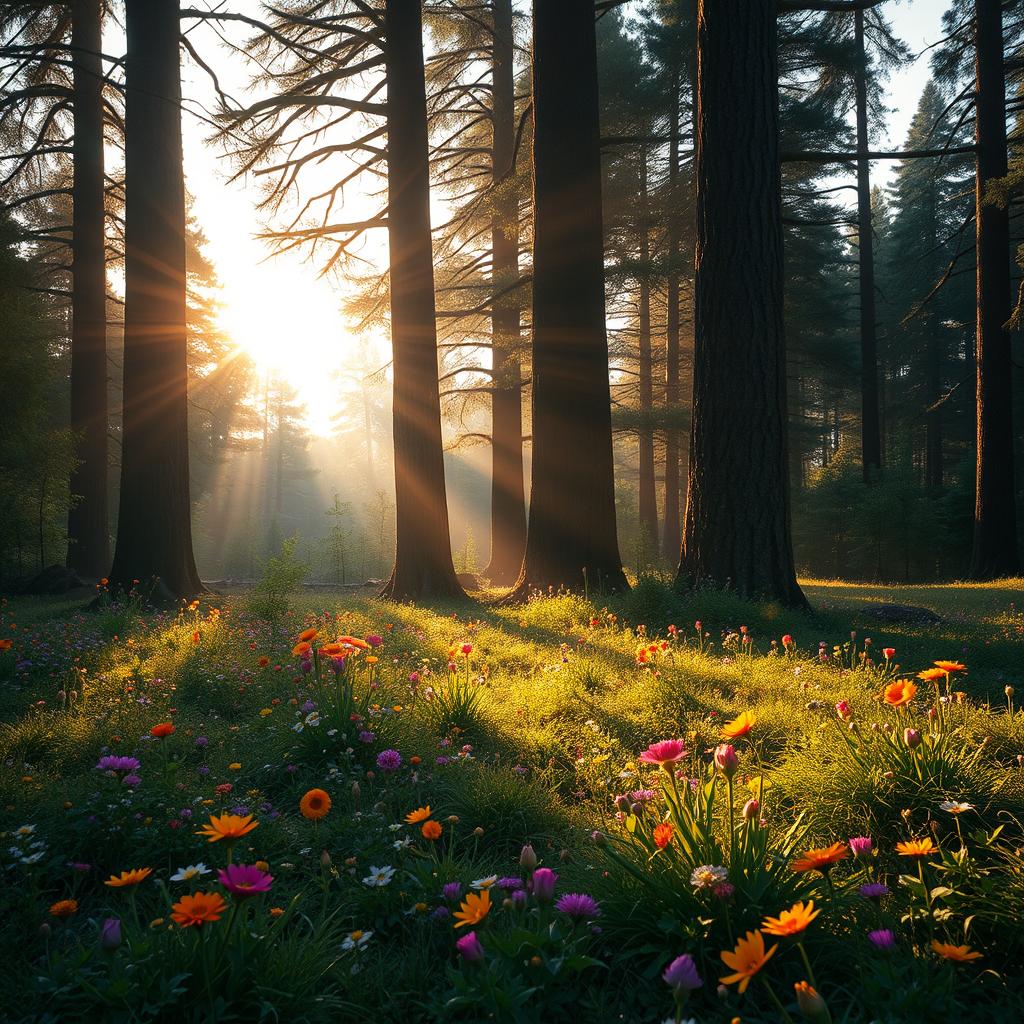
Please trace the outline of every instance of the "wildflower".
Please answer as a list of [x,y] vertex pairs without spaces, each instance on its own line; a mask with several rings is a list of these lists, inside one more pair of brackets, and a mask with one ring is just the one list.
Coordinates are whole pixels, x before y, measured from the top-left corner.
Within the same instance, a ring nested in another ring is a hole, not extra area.
[[296,643],[309,643],[318,636],[318,630],[315,628],[307,628],[298,635]]
[[898,708],[906,705],[913,699],[917,692],[917,686],[910,680],[901,680],[889,684],[883,691],[882,698],[884,702],[894,708]]
[[895,937],[893,932],[889,929],[879,929],[868,932],[868,939],[878,950],[887,951],[895,947]]
[[272,876],[255,866],[249,865],[230,865],[218,872],[219,881],[224,888],[233,895],[239,898],[244,898],[269,891],[273,881]]
[[754,819],[758,816],[760,809],[760,804],[757,798],[750,798],[743,806],[741,814],[743,820],[748,821]]
[[457,881],[453,881],[445,884],[442,891],[445,899],[451,902],[456,902],[460,899],[462,887],[461,883]]
[[861,859],[870,857],[873,851],[873,842],[870,837],[858,836],[850,839],[848,844],[853,855],[857,858]]
[[341,948],[345,951],[360,950],[364,948],[372,936],[373,931],[355,930],[349,934],[341,944]]
[[653,743],[643,752],[639,755],[638,759],[641,763],[656,765],[661,768],[681,760],[689,755],[681,739],[670,739]]
[[562,896],[555,904],[555,910],[565,914],[574,921],[580,921],[592,919],[598,917],[601,912],[597,901],[587,894],[569,893]]
[[78,910],[78,904],[76,899],[66,899],[55,902],[50,906],[49,911],[50,915],[56,918],[66,918],[74,915]]
[[231,814],[223,814],[219,816],[211,815],[210,822],[195,834],[206,836],[211,843],[224,839],[231,841],[237,840],[257,827],[259,823],[252,820],[252,814],[242,816]]
[[498,880],[498,875],[489,875],[471,882],[471,887],[478,891],[491,888]]
[[175,726],[170,722],[164,722],[153,726],[149,731],[150,735],[155,738],[166,738],[175,732]]
[[844,721],[849,721],[853,719],[853,714],[850,704],[845,700],[840,700],[835,706],[837,716]]
[[459,910],[455,912],[454,916],[456,920],[455,928],[479,924],[486,918],[491,908],[491,899],[489,890],[486,889],[479,893],[469,893],[461,904]]
[[876,882],[874,883],[866,883],[861,885],[858,890],[861,896],[868,899],[878,899],[883,897],[889,895],[891,891],[887,885],[883,883]]
[[121,872],[120,876],[112,875],[104,884],[109,887],[116,888],[132,887],[139,884],[147,878],[152,872],[152,868],[146,867]]
[[423,837],[429,841],[435,841],[439,839],[442,833],[442,827],[440,823],[432,820],[426,820],[421,827],[421,833]]
[[241,763],[235,762],[228,765],[228,770],[236,771],[241,770],[242,767]]
[[887,661],[891,661],[894,657],[896,653],[896,649],[891,647],[887,647],[882,649],[883,656]]
[[966,671],[966,665],[955,661],[940,660],[933,663],[935,667],[945,674],[953,674]]
[[406,823],[411,825],[420,823],[430,818],[432,813],[429,805],[412,811],[406,815],[405,819]]
[[825,1001],[815,989],[806,981],[798,981],[794,986],[798,1007],[803,1017],[809,1020],[830,1020]]
[[717,881],[712,887],[712,895],[717,899],[724,902],[732,898],[735,892],[735,887],[728,881]]
[[537,867],[538,859],[532,845],[526,844],[522,848],[519,860],[520,866],[528,870],[532,870]]
[[674,832],[673,824],[665,822],[656,826],[653,832],[654,842],[659,849],[664,849],[672,840]]
[[484,950],[475,932],[469,932],[456,941],[456,948],[465,962],[475,962],[484,958]]
[[219,921],[226,908],[225,902],[219,893],[198,893],[183,896],[178,902],[172,905],[172,919],[181,927],[200,926],[204,924]]
[[517,876],[501,877],[496,883],[497,887],[507,891],[521,890],[524,884],[521,878]]
[[967,811],[974,810],[974,806],[968,803],[949,800],[945,800],[939,804],[939,808],[953,815],[958,815]]
[[379,753],[376,759],[376,763],[378,768],[385,772],[394,772],[401,766],[402,760],[401,755],[397,750],[389,749]]
[[534,871],[532,879],[532,886],[534,894],[539,903],[548,903],[553,899],[555,886],[558,878],[556,873],[547,868],[539,868]]
[[727,985],[739,982],[739,993],[744,994],[751,980],[777,950],[777,944],[766,951],[763,935],[759,930],[747,932],[745,937],[741,938],[733,951],[721,951],[721,960],[736,973],[719,978],[720,982]]
[[937,848],[930,837],[926,837],[921,839],[914,839],[901,842],[896,844],[896,851],[900,856],[913,857],[925,857],[937,852]]
[[391,881],[395,873],[395,869],[390,866],[381,867],[371,866],[369,869],[370,874],[362,880],[364,884],[370,887],[383,887],[388,885]]
[[749,733],[756,723],[756,718],[748,712],[745,711],[731,721],[726,723],[722,728],[721,734],[723,738],[730,739],[737,739]]
[[713,758],[715,766],[727,779],[732,778],[736,771],[738,766],[738,759],[734,747],[730,744],[720,744],[714,749]]
[[904,730],[903,738],[906,745],[909,749],[913,749],[920,745],[922,741],[922,737],[920,731],[909,727]]
[[683,954],[669,964],[662,975],[664,981],[671,987],[679,991],[691,991],[701,987],[703,982],[698,973],[693,958],[688,954]]
[[100,944],[102,948],[111,951],[119,947],[121,943],[121,922],[119,918],[106,918],[101,926],[100,933]]
[[189,865],[178,870],[175,874],[171,875],[169,880],[173,882],[179,882],[190,881],[206,874],[210,873],[210,869],[203,862],[193,865]]
[[694,869],[690,877],[690,884],[696,889],[712,889],[717,882],[727,881],[728,871],[724,866],[703,865]]
[[460,649],[462,654],[466,656],[470,655],[473,649],[472,645],[468,643],[462,644]]
[[332,802],[328,793],[322,789],[315,788],[306,792],[300,801],[300,810],[305,819],[317,821],[325,817],[331,809]]
[[950,961],[965,963],[981,958],[982,954],[971,949],[970,945],[962,945],[958,946],[950,944],[942,943],[936,940],[932,940],[931,947],[936,954]]
[[835,863],[848,858],[850,850],[845,843],[837,842],[828,847],[809,850],[792,862],[791,867],[793,871],[802,872],[812,870],[817,870],[826,873]]
[[814,909],[814,901],[810,900],[805,904],[801,901],[796,902],[789,910],[782,911],[777,918],[767,917],[761,925],[765,933],[776,936],[790,936],[802,933],[820,913],[820,909]]

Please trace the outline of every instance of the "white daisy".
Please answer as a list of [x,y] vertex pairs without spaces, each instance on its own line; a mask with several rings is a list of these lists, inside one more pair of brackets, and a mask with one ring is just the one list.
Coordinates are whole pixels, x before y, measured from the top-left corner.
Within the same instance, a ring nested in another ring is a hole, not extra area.
[[483,890],[491,888],[498,880],[498,875],[493,875],[475,880],[471,883],[471,887],[476,890]]
[[369,931],[356,930],[348,935],[341,945],[342,950],[347,951],[363,949],[372,936],[373,932]]
[[392,881],[396,869],[390,866],[378,867],[371,865],[369,869],[370,875],[362,880],[364,884],[370,887],[383,887],[388,885]]
[[32,835],[36,830],[36,826],[33,824],[27,824],[19,827],[14,834],[19,837],[23,838]]
[[212,871],[202,861],[200,863],[179,868],[177,872],[170,877],[170,881],[175,882],[184,882],[199,878]]
[[728,876],[728,870],[722,866],[702,865],[693,870],[690,879],[690,884],[697,889],[711,889],[719,882],[727,880]]
[[950,800],[945,800],[939,804],[939,808],[953,815],[957,815],[967,811],[974,810],[974,806],[968,803]]
[[401,840],[397,840],[392,844],[393,848],[400,851],[406,849],[413,844],[411,837],[407,837]]

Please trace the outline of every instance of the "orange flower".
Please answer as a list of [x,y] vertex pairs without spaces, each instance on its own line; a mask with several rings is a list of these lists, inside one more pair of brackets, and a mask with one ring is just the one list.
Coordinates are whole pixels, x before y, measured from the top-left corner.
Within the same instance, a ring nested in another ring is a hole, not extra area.
[[55,902],[49,908],[50,915],[57,918],[67,918],[78,912],[78,904],[76,899],[66,899]]
[[176,903],[172,905],[172,918],[180,927],[200,926],[205,923],[212,923],[218,921],[226,908],[225,902],[219,893],[209,893],[197,892],[190,895],[185,895]]
[[325,644],[319,649],[319,653],[322,658],[335,657],[340,657],[345,655],[348,651],[339,643],[333,642]]
[[814,900],[810,900],[805,904],[801,901],[796,902],[791,908],[780,913],[777,918],[767,917],[762,924],[763,930],[768,934],[775,936],[790,936],[803,932],[820,913],[820,909],[814,909]]
[[328,793],[322,789],[315,788],[308,791],[300,800],[300,810],[303,816],[310,820],[319,820],[325,817],[331,809],[332,802]]
[[296,641],[297,644],[304,643],[308,643],[317,637],[319,631],[315,628],[308,628],[299,634]]
[[338,643],[362,650],[369,649],[369,644],[365,641],[356,637],[345,635],[338,638]]
[[258,661],[259,667],[266,667],[270,664],[270,659],[265,656],[261,656]]
[[917,686],[910,680],[901,680],[892,683],[885,687],[882,696],[883,701],[894,708],[899,708],[909,703],[917,693]]
[[937,852],[937,848],[930,837],[926,837],[921,839],[915,839],[898,843],[895,848],[899,855],[909,857],[925,857]]
[[957,945],[942,943],[934,939],[931,943],[931,947],[935,953],[948,960],[961,963],[969,962],[981,958],[982,954],[971,949],[970,945]]
[[152,872],[151,868],[147,867],[123,871],[119,876],[113,875],[104,883],[106,886],[114,888],[131,887],[140,883],[146,879]]
[[946,678],[947,673],[942,668],[928,668],[917,674],[917,678],[918,678],[924,681],[933,681]]
[[815,870],[825,873],[836,863],[849,857],[849,848],[844,842],[836,842],[829,847],[808,850],[791,864],[792,870],[799,872]]
[[745,992],[751,980],[778,948],[778,943],[766,951],[763,935],[758,929],[747,933],[745,937],[741,938],[733,951],[721,951],[720,958],[730,968],[736,973],[719,978],[720,982],[727,985],[739,982],[739,994]]
[[258,822],[252,820],[253,816],[249,815],[242,816],[230,814],[223,814],[219,816],[211,815],[210,822],[195,834],[207,836],[210,843],[225,839],[233,841],[250,832],[258,826]]
[[430,818],[432,812],[430,806],[428,805],[412,811],[406,815],[405,820],[410,825],[422,822]]
[[164,722],[153,726],[150,730],[150,735],[156,738],[165,738],[175,732],[175,726],[170,722]]
[[660,849],[664,849],[672,840],[674,833],[674,828],[672,824],[666,822],[656,826],[653,832],[653,836],[656,846]]
[[3,639],[0,639],[0,651],[6,651],[11,649],[13,645],[13,641],[4,637]]
[[454,913],[456,921],[454,928],[478,925],[486,918],[491,908],[491,899],[489,889],[484,889],[481,893],[472,892],[468,893],[459,910]]
[[307,642],[303,641],[298,643],[293,647],[292,652],[293,656],[302,657],[306,657],[311,653],[312,649],[311,645]]
[[430,841],[435,841],[440,838],[442,831],[442,827],[438,822],[431,820],[427,820],[422,824],[421,833],[424,838]]
[[955,661],[940,660],[934,662],[934,665],[945,673],[952,674],[966,671],[966,665]]
[[744,711],[734,719],[723,726],[721,736],[728,739],[735,739],[743,736],[750,732],[753,727],[756,723],[756,718],[748,712]]

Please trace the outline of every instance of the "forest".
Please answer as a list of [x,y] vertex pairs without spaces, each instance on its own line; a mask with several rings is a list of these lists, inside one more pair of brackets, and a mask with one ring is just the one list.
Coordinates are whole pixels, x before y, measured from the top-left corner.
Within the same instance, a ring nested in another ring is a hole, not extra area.
[[766,1022],[905,1022],[1024,1018],[1024,721],[1014,700],[1023,640],[1024,308],[1024,2],[1004,0],[198,0],[5,0],[0,5],[0,826],[0,1021],[489,1021]]

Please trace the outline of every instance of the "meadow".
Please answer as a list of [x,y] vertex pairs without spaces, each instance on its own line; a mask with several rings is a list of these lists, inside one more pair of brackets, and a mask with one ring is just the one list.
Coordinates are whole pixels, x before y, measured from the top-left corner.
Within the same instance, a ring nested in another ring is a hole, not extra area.
[[[0,987],[4,1020],[552,1021],[705,1022],[1014,1020],[1024,1018],[1024,828],[1024,719],[1017,710],[1024,622],[1023,584],[885,588],[806,580],[812,614],[742,603],[717,590],[681,597],[655,578],[642,578],[630,593],[608,600],[550,593],[516,606],[479,599],[429,608],[383,602],[359,592],[231,593],[161,612],[142,598],[7,599],[0,608]],[[938,621],[880,621],[877,606],[895,603],[931,608]]]

